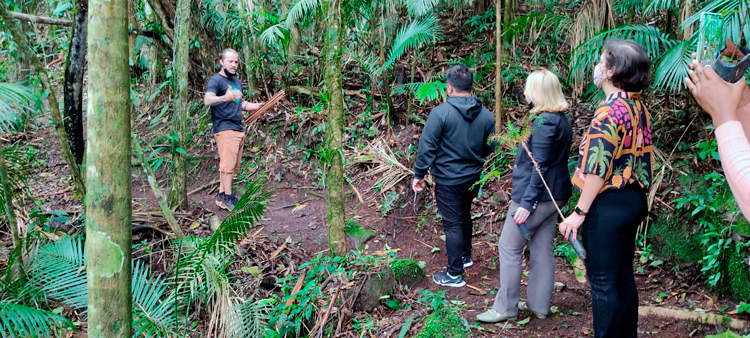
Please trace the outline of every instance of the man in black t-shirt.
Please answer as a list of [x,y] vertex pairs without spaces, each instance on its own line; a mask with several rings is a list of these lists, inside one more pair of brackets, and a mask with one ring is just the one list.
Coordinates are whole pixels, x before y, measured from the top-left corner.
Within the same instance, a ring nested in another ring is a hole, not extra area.
[[213,134],[216,139],[220,160],[219,168],[220,188],[216,200],[217,206],[231,211],[239,199],[232,194],[232,180],[235,171],[239,170],[244,142],[243,111],[252,111],[261,107],[263,103],[251,103],[243,100],[242,83],[236,76],[238,64],[238,53],[232,49],[225,49],[221,54],[220,59],[221,71],[210,78],[204,98],[204,104],[210,106],[212,118]]

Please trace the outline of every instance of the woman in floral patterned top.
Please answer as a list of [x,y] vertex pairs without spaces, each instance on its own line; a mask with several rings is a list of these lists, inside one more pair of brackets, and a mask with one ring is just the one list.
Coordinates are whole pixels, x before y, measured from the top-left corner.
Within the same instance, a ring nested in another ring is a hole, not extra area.
[[592,292],[595,337],[637,337],[638,311],[638,294],[634,280],[633,267],[635,237],[638,226],[648,214],[646,196],[652,180],[652,140],[650,115],[637,94],[650,84],[649,67],[649,58],[642,46],[628,40],[610,40],[605,45],[594,75],[594,83],[605,92],[606,98],[597,109],[589,130],[582,141],[577,169],[571,182],[582,192],[574,212],[560,224],[560,231],[566,237],[575,237],[580,226],[583,247],[588,251],[586,262],[587,275]]

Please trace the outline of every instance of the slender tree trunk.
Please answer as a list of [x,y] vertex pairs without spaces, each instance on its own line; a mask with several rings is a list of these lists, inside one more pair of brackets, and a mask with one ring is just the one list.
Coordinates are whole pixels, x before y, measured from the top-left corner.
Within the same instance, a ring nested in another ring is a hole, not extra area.
[[[19,232],[18,226],[12,201],[12,193],[10,190],[8,174],[4,156],[4,147],[0,142],[0,182],[2,185],[4,206],[9,227],[12,237],[14,250],[23,246],[23,242]],[[23,265],[22,252],[19,256],[19,259],[12,268],[13,275],[21,277],[23,274]]]
[[504,4],[503,9],[504,9],[503,18],[503,27],[508,27],[509,24],[511,20],[511,11],[512,5],[511,0],[504,0]]
[[500,134],[502,127],[502,112],[503,108],[502,97],[502,48],[503,48],[501,24],[502,20],[501,5],[502,0],[497,0],[495,5],[496,13],[496,79],[495,102],[495,130],[496,134]]
[[[393,103],[392,104],[390,83],[388,77],[388,71],[384,69],[381,73],[382,89],[383,98],[382,99],[386,101],[386,114],[388,117],[389,121],[392,121]],[[380,45],[380,56],[381,66],[385,64],[386,60],[385,53],[385,46],[387,42],[387,36],[385,30],[385,19],[384,14],[381,14],[381,20],[382,22],[380,31],[381,37],[379,47]],[[384,13],[387,9],[383,8]]]
[[50,81],[47,73],[36,54],[31,48],[25,34],[22,32],[17,20],[12,18],[4,1],[0,1],[0,17],[5,23],[24,58],[30,61],[33,68],[39,77],[42,84],[49,94],[47,98],[51,115],[60,144],[62,154],[70,170],[73,182],[80,199],[84,198],[86,191],[79,167],[76,163],[68,142],[68,137],[63,125],[62,116],[57,99],[56,92]]
[[[417,58],[418,58],[417,49],[415,48],[413,52],[413,58],[411,62],[410,80],[411,84],[415,82],[415,78]],[[415,98],[413,94],[409,94],[407,97],[408,100],[407,111],[410,117],[414,112],[414,102]]]
[[64,123],[68,138],[68,142],[76,162],[79,165],[83,164],[85,148],[83,121],[82,92],[86,61],[88,1],[82,0],[78,0],[74,17],[73,33],[71,37],[69,51],[65,70],[64,89]]
[[328,26],[326,38],[326,51],[325,80],[329,94],[329,101],[326,131],[329,144],[329,151],[333,153],[328,174],[328,213],[329,247],[332,255],[342,256],[346,254],[346,246],[344,229],[345,225],[345,204],[343,156],[342,152],[344,120],[344,107],[342,86],[341,59],[343,46],[342,45],[344,30],[342,23],[341,5],[340,0],[329,0],[327,4],[328,14]]
[[250,34],[243,34],[242,36],[243,44],[242,49],[248,86],[247,88],[249,98],[256,98],[260,93],[257,78],[255,71],[255,65],[257,60],[254,35],[252,21],[252,17],[246,14],[254,12],[253,11],[251,0],[241,0],[238,5],[239,11],[242,17],[247,17],[247,32]]
[[130,78],[128,60],[128,0],[90,1],[88,45],[89,56],[87,128],[87,182],[89,189],[86,198],[86,240],[88,300],[88,337],[131,338],[131,268],[132,222],[131,119]]
[[175,32],[173,66],[173,81],[174,85],[173,92],[174,97],[173,102],[172,127],[177,139],[175,143],[177,148],[173,150],[173,166],[171,190],[169,196],[169,205],[185,211],[188,207],[187,186],[187,150],[190,144],[189,119],[189,52],[189,43],[191,34],[190,21],[191,11],[190,0],[178,0],[175,18]]

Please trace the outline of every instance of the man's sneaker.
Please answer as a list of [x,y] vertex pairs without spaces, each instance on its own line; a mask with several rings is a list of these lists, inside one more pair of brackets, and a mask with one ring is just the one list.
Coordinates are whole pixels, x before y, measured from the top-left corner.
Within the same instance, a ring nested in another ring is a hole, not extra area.
[[223,192],[221,192],[217,194],[215,204],[216,202],[216,205],[223,209],[228,210],[230,210],[226,203],[227,199],[227,195]]
[[433,281],[439,285],[443,286],[454,287],[462,287],[466,284],[461,275],[455,277],[450,275],[447,271],[446,273],[437,274],[433,275]]
[[517,315],[499,314],[493,309],[484,312],[476,316],[476,319],[481,322],[490,323],[498,323],[498,322],[514,320],[517,318]]
[[463,267],[466,268],[473,266],[473,260],[470,258],[472,257],[462,257]]
[[224,202],[227,208],[227,210],[232,211],[237,203],[238,202],[238,198],[236,196],[232,195],[226,195],[225,193],[225,200]]

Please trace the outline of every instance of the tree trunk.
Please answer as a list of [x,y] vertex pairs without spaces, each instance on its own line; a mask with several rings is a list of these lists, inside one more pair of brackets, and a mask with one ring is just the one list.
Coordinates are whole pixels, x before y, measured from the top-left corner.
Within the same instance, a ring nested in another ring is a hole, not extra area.
[[328,116],[326,130],[328,141],[328,148],[332,155],[328,176],[328,214],[329,246],[332,255],[341,256],[346,255],[346,246],[344,229],[345,225],[345,202],[343,156],[342,152],[344,121],[344,108],[342,86],[342,66],[341,59],[343,46],[341,44],[345,30],[342,26],[342,18],[340,0],[330,0],[326,3],[328,8],[328,25],[325,48],[326,52],[325,80],[329,94]]
[[191,11],[190,0],[178,0],[176,16],[173,64],[173,93],[174,97],[173,102],[174,111],[171,118],[173,131],[177,138],[176,142],[172,143],[177,147],[172,151],[173,157],[173,166],[171,190],[169,196],[169,205],[185,211],[188,207],[187,186],[187,150],[190,144],[189,119],[189,59],[190,49],[189,45],[191,33],[190,22]]
[[502,127],[502,111],[503,107],[502,98],[502,53],[503,43],[501,37],[502,30],[501,29],[502,16],[501,9],[501,0],[497,0],[495,5],[496,13],[496,78],[495,101],[495,133],[500,134]]
[[174,38],[175,33],[169,24],[169,17],[166,12],[160,0],[149,0],[148,3],[153,10],[160,22],[165,33],[170,41],[174,43],[175,36]]
[[88,1],[82,0],[78,0],[77,5],[76,12],[74,16],[74,23],[65,71],[64,88],[64,123],[68,138],[68,142],[76,162],[79,165],[83,164],[83,160],[85,148],[83,121],[82,92],[86,61]]
[[504,4],[503,9],[504,10],[503,15],[503,28],[508,27],[509,24],[511,20],[511,11],[512,5],[511,0],[504,0]]
[[238,6],[241,18],[247,16],[247,33],[242,35],[243,44],[242,48],[244,63],[248,86],[247,85],[248,97],[253,98],[257,97],[260,93],[259,87],[254,65],[255,65],[258,58],[256,54],[257,49],[255,48],[256,44],[255,36],[253,30],[252,17],[245,13],[253,13],[253,8],[250,0],[239,1]]
[[[17,249],[23,246],[22,238],[21,238],[16,220],[10,187],[8,183],[7,169],[4,156],[4,147],[0,142],[0,182],[2,185],[4,206],[7,219],[13,242],[13,248]],[[22,254],[19,250],[19,260],[11,267],[13,275],[21,277],[23,273],[23,263]]]
[[[388,77],[388,71],[384,69],[381,73],[382,89],[383,98],[386,102],[386,114],[389,120],[389,122],[392,121],[393,103],[392,104],[390,83]],[[382,22],[380,31],[381,37],[379,47],[380,45],[380,56],[381,66],[385,64],[386,60],[385,53],[385,45],[387,42],[387,36],[385,30],[385,19],[384,14],[381,14],[381,20]],[[383,12],[385,13],[386,9],[384,7]]]
[[47,98],[51,115],[60,144],[63,157],[69,167],[74,184],[79,198],[83,199],[86,192],[84,184],[79,167],[76,163],[67,140],[67,134],[63,125],[62,116],[57,99],[56,92],[50,81],[46,70],[42,65],[39,59],[28,43],[26,36],[21,30],[20,26],[17,21],[10,16],[7,6],[4,1],[0,1],[0,17],[6,24],[6,25],[17,44],[19,50],[25,59],[30,61],[33,68],[39,77],[42,84],[49,94]]
[[89,188],[86,200],[86,241],[88,301],[88,337],[131,338],[131,267],[132,223],[131,120],[130,79],[128,60],[128,11],[127,0],[112,0],[107,1],[91,1],[89,11],[89,22],[88,47],[89,55],[87,129],[87,183]]

